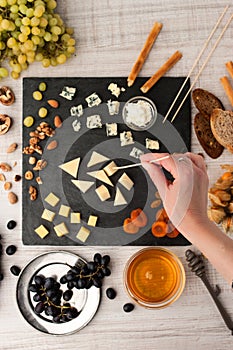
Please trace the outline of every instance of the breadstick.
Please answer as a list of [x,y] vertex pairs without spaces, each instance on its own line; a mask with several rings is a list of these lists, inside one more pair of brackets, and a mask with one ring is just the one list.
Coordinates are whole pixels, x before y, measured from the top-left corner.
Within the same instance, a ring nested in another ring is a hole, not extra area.
[[230,61],[225,64],[228,71],[231,77],[233,78],[233,62],[231,61]]
[[227,76],[223,76],[225,77],[220,78],[220,82],[221,82],[224,89],[232,106],[233,106],[233,89]]
[[158,70],[150,79],[146,81],[144,85],[140,88],[143,93],[144,93],[148,92],[161,77],[168,71],[181,59],[182,55],[179,51],[176,51]]
[[154,42],[156,39],[162,28],[162,24],[157,22],[155,22],[151,31],[135,63],[134,64],[130,73],[127,80],[128,84],[128,87],[132,86],[142,67],[152,47]]

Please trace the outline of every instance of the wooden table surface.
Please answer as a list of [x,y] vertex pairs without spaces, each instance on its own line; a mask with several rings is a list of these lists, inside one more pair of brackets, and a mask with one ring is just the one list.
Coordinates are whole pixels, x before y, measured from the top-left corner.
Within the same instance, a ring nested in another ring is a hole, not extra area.
[[[4,253],[1,259],[1,267],[5,277],[0,286],[0,349],[44,349],[80,349],[84,350],[99,349],[183,349],[194,348],[204,350],[217,349],[224,350],[233,348],[233,339],[200,279],[190,272],[184,257],[184,253],[187,247],[171,247],[170,249],[179,256],[184,265],[187,277],[186,287],[181,297],[170,307],[154,311],[137,306],[131,314],[123,313],[122,305],[130,300],[124,289],[122,275],[126,260],[140,247],[67,247],[69,251],[77,253],[87,259],[91,258],[96,250],[110,254],[112,259],[112,275],[105,281],[103,291],[109,286],[114,287],[119,295],[113,302],[103,296],[98,312],[89,325],[76,334],[58,337],[43,334],[37,331],[25,322],[17,307],[15,295],[17,278],[8,271],[13,264],[23,267],[34,257],[40,253],[51,251],[52,247],[43,247],[23,246],[21,238],[21,183],[13,183],[13,190],[19,195],[19,202],[13,206],[8,203],[6,193],[0,185],[0,232],[3,238]],[[75,28],[75,36],[77,40],[77,54],[65,64],[56,68],[43,69],[38,63],[32,64],[22,76],[31,77],[120,76],[127,76],[154,22],[159,21],[163,23],[163,28],[140,74],[142,76],[150,76],[174,51],[180,50],[184,56],[166,76],[186,76],[207,37],[227,3],[221,0],[188,0],[184,2],[173,0],[144,1],[132,0],[106,0],[86,1],[61,0],[59,4],[59,10],[68,25]],[[195,86],[209,90],[221,99],[226,109],[230,109],[230,105],[218,79],[226,73],[224,63],[233,59],[232,51],[233,21]],[[17,160],[17,165],[11,173],[7,174],[9,181],[16,174],[21,174],[21,147],[15,153],[6,154],[6,149],[12,142],[16,142],[21,146],[22,108],[22,79],[15,81],[8,78],[0,84],[10,86],[15,91],[16,101],[11,107],[1,107],[0,113],[10,114],[15,121],[10,132],[0,138],[0,160],[12,164]],[[232,289],[207,261],[207,274],[212,285],[219,284],[222,292],[220,298],[233,320],[233,306]],[[205,156],[211,183],[221,174],[220,164],[232,163],[232,155],[226,151],[217,161]],[[4,249],[10,244],[14,244],[19,248],[14,256],[7,256]],[[202,151],[193,131],[192,136],[192,152]],[[13,231],[7,230],[6,224],[11,219],[17,220],[18,225]],[[233,11],[231,7],[225,21]],[[196,112],[192,104],[192,117]],[[206,53],[198,66],[205,60]],[[195,78],[192,74],[191,81]]]

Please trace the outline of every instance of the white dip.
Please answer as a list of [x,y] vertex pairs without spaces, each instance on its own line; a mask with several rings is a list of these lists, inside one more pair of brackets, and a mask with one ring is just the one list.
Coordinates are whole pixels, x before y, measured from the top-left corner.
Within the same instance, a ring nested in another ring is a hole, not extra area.
[[140,127],[144,127],[148,124],[149,124],[153,116],[153,109],[151,105],[147,102],[142,100],[138,100],[140,101],[129,103],[126,107],[126,123],[135,125],[136,126]]

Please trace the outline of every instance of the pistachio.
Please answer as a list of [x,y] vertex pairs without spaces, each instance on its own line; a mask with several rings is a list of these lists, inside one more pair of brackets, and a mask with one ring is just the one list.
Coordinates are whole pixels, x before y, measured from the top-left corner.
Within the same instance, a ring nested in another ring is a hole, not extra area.
[[57,100],[51,99],[47,101],[47,102],[50,106],[54,108],[58,108],[59,104]]
[[32,171],[29,170],[25,172],[24,176],[26,180],[32,180],[34,176]]
[[0,102],[4,105],[8,106],[12,104],[13,104],[14,100],[15,102],[15,97],[13,92],[9,87],[5,86],[4,86],[0,88]]
[[62,121],[60,117],[61,116],[56,115],[54,118],[54,125],[56,128],[60,128],[62,125]]
[[7,152],[8,153],[12,153],[17,149],[18,145],[17,143],[13,143],[8,147]]
[[48,144],[47,149],[48,150],[52,150],[56,149],[58,144],[56,140],[53,140]]
[[12,167],[7,163],[0,163],[0,169],[5,172],[8,172],[12,170]]
[[18,202],[18,198],[16,194],[13,192],[9,192],[8,195],[8,200],[10,204],[14,204]]
[[11,126],[12,122],[11,118],[7,115],[3,114],[0,114],[0,135],[2,135],[6,133],[7,133]]
[[4,185],[4,190],[9,191],[12,187],[12,183],[10,182],[5,182]]

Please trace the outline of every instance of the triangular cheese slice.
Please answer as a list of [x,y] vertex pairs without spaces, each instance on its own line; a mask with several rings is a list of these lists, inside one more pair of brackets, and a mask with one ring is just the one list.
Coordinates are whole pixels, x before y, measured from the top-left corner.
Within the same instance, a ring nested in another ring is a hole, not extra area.
[[117,206],[127,204],[127,202],[123,195],[118,187],[116,187],[116,193],[114,202],[114,206]]
[[89,161],[87,165],[87,167],[91,167],[102,162],[107,161],[110,159],[108,158],[107,157],[102,155],[95,151],[94,150]]
[[78,180],[71,180],[72,183],[79,189],[80,189],[81,192],[85,193],[93,186],[94,182],[90,181]]
[[87,174],[107,184],[111,186],[113,186],[113,185],[109,178],[104,171],[105,170],[96,170],[98,171],[88,172],[87,173]]
[[80,157],[77,158],[67,162],[60,165],[59,164],[59,168],[60,168],[72,176],[76,178],[77,176],[79,166],[80,162]]

